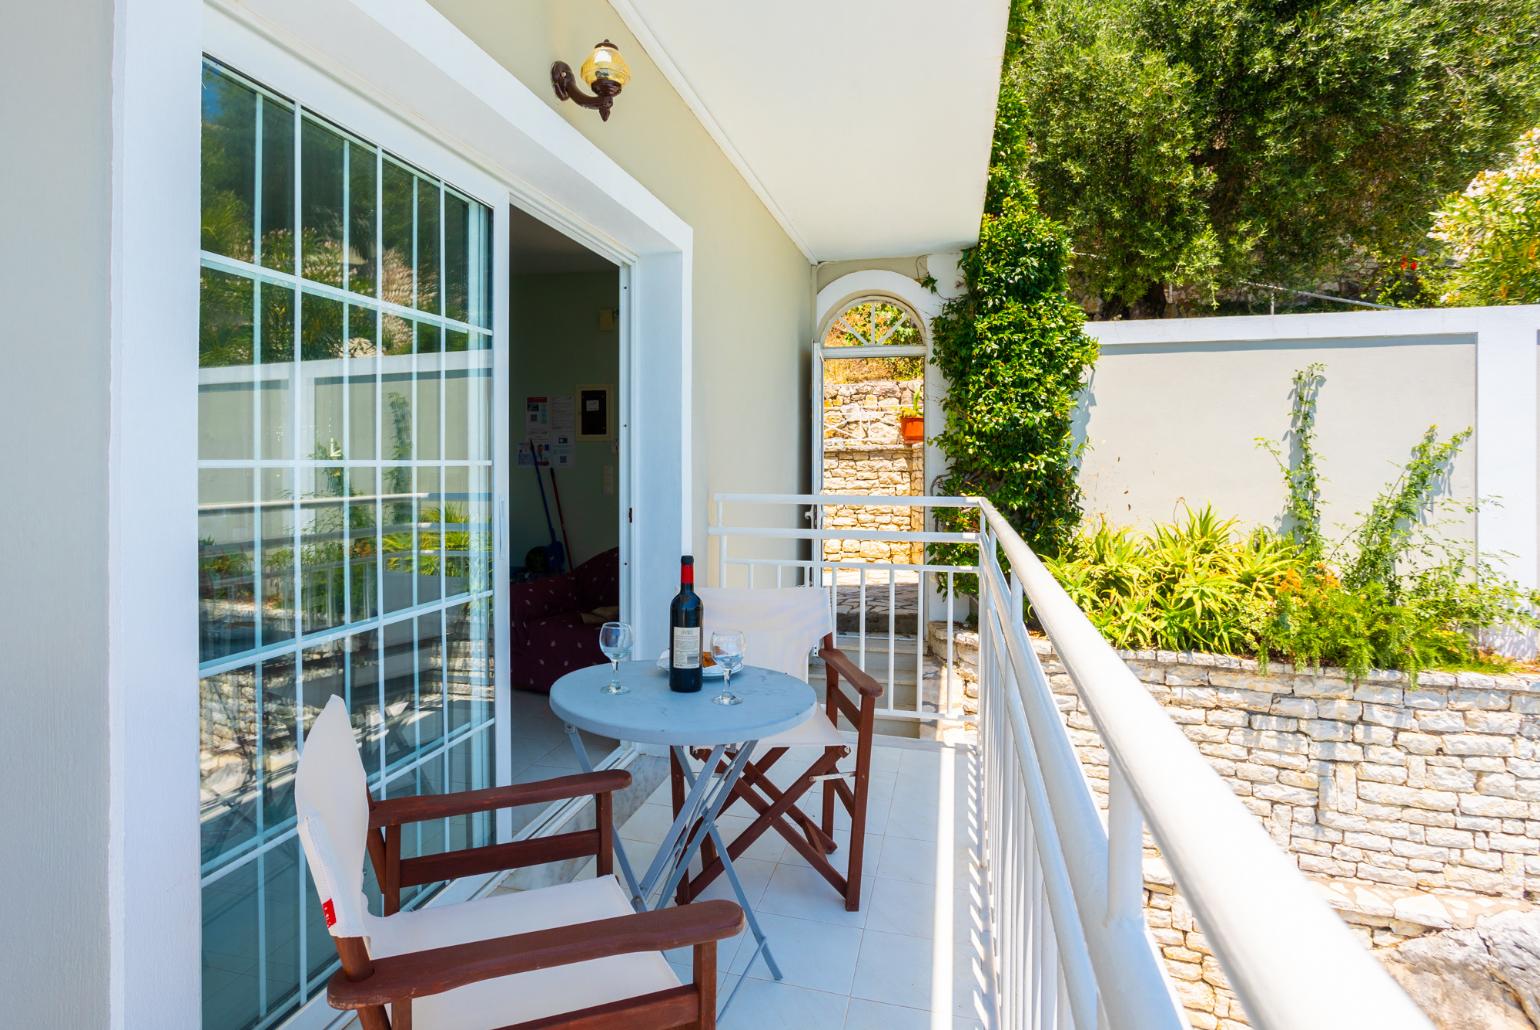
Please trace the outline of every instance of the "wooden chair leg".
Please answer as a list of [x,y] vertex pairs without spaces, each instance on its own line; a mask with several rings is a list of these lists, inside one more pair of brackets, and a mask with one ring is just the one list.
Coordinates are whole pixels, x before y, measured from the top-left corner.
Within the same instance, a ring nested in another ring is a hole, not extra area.
[[714,1030],[716,1023],[717,947],[717,942],[713,941],[695,945],[693,949],[693,964],[694,984],[699,994],[699,1017],[695,1025],[700,1030]]
[[[832,840],[835,828],[834,823],[835,781],[825,781],[822,785],[822,820],[821,827],[825,835]],[[826,713],[832,724],[837,728],[839,724],[839,710],[836,700],[839,690],[839,679],[837,671],[831,667],[826,667]],[[825,646],[833,647],[834,639],[832,634],[825,638]]]
[[860,896],[864,855],[864,839],[867,822],[867,809],[875,702],[872,697],[865,697],[861,705],[856,752],[855,779],[851,809],[851,840],[847,858],[845,904],[848,911],[858,911],[860,907]]

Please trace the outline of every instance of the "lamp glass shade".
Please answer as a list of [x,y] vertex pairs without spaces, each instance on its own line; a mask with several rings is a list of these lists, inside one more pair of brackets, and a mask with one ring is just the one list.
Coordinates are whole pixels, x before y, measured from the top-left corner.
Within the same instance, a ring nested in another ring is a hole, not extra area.
[[598,44],[580,68],[580,77],[591,88],[598,79],[607,79],[623,87],[629,80],[631,72],[628,65],[615,46],[608,44]]

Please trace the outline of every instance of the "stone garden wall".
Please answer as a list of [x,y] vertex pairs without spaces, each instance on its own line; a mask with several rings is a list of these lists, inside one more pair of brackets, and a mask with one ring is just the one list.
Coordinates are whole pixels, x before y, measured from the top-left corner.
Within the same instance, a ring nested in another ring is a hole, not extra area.
[[[899,434],[898,408],[909,405],[921,380],[877,380],[824,386],[822,492],[834,494],[918,495],[925,492],[922,445],[905,443]],[[825,528],[857,528],[867,530],[923,530],[923,509],[830,506],[825,513]],[[910,562],[920,560],[922,546],[901,542],[846,540],[825,540],[824,554],[827,559],[841,561]]]
[[[1370,947],[1384,948],[1442,930],[1470,928],[1499,912],[1527,909],[1540,892],[1540,681],[1526,676],[1423,673],[1414,688],[1402,673],[1378,672],[1354,682],[1338,669],[1300,670],[1275,662],[1263,673],[1254,661],[1213,655],[1120,651],[1131,669],[1275,839],[1323,889],[1331,903]],[[1196,1028],[1245,1026],[1245,1018],[1152,844],[1146,860],[1147,918]],[[1108,757],[1087,712],[1046,639],[1033,641],[1092,787],[1105,805]],[[977,636],[967,631],[956,639],[965,696],[976,699]]]

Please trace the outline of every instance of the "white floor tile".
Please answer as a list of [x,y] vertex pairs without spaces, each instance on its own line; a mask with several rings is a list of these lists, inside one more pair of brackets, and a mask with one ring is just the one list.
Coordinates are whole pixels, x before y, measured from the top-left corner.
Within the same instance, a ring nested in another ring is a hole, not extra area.
[[[775,864],[745,857],[736,860],[733,864],[751,906],[757,906],[761,900],[776,868]],[[700,895],[702,900],[724,899],[737,901],[736,895],[725,872],[712,881]]]
[[[760,904],[760,911],[838,925],[859,927],[864,925],[867,905],[857,912],[847,911],[841,898],[821,875],[806,866],[783,863],[777,866]],[[863,884],[863,900],[870,897],[870,880]]]
[[[860,950],[862,932],[859,928],[834,926],[824,923],[761,912],[757,917],[782,974],[784,983],[842,995],[849,995]],[[742,943],[733,961],[732,972],[742,972],[755,952],[751,935]],[[754,960],[749,976],[759,979],[773,979],[762,956]]]
[[[673,820],[672,810],[643,804],[621,827],[618,835],[625,840],[653,844],[661,843]],[[627,849],[635,868],[639,861],[641,866],[636,872],[639,877],[651,859],[654,849]]]
[[931,885],[879,877],[874,881],[866,925],[868,929],[928,939],[934,936],[934,923],[936,908],[935,887]]
[[[774,828],[769,828],[745,851],[742,857],[775,863],[781,860],[788,849],[784,839]],[[723,840],[730,845],[753,821],[751,810],[742,810],[744,814],[731,813],[718,816],[718,826]]]
[[852,998],[847,1008],[844,1030],[932,1030],[933,1024],[931,1013],[924,1010],[903,1007],[862,999]]
[[932,987],[934,976],[933,941],[903,935],[873,931],[865,933],[850,997],[927,1010],[931,1010],[935,1002]]
[[724,1030],[842,1030],[848,997],[775,982],[750,978],[743,983],[726,1014],[717,1024]]
[[900,880],[921,884],[934,885],[937,881],[937,866],[938,846],[935,842],[901,838],[885,838],[883,849],[875,871],[877,877]]
[[871,775],[876,776],[895,776],[899,769],[903,749],[890,747],[874,746],[871,755]]
[[[884,833],[893,801],[895,780],[889,779],[879,779],[874,777],[870,782],[868,790],[866,833]],[[821,793],[811,792],[799,801],[799,807],[815,818],[821,818],[822,804]],[[852,824],[852,816],[841,802],[835,804],[835,829],[849,829]]]

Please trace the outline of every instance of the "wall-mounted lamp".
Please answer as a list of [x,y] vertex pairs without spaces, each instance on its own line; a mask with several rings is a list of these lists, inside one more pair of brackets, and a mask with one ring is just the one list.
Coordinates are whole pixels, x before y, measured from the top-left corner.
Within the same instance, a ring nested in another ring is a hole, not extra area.
[[602,120],[608,121],[614,99],[630,79],[630,69],[614,44],[606,40],[595,45],[593,51],[581,67],[579,73],[582,79],[593,91],[592,96],[579,89],[570,66],[561,60],[552,65],[551,78],[554,90],[560,100],[572,100],[581,107],[598,110]]

